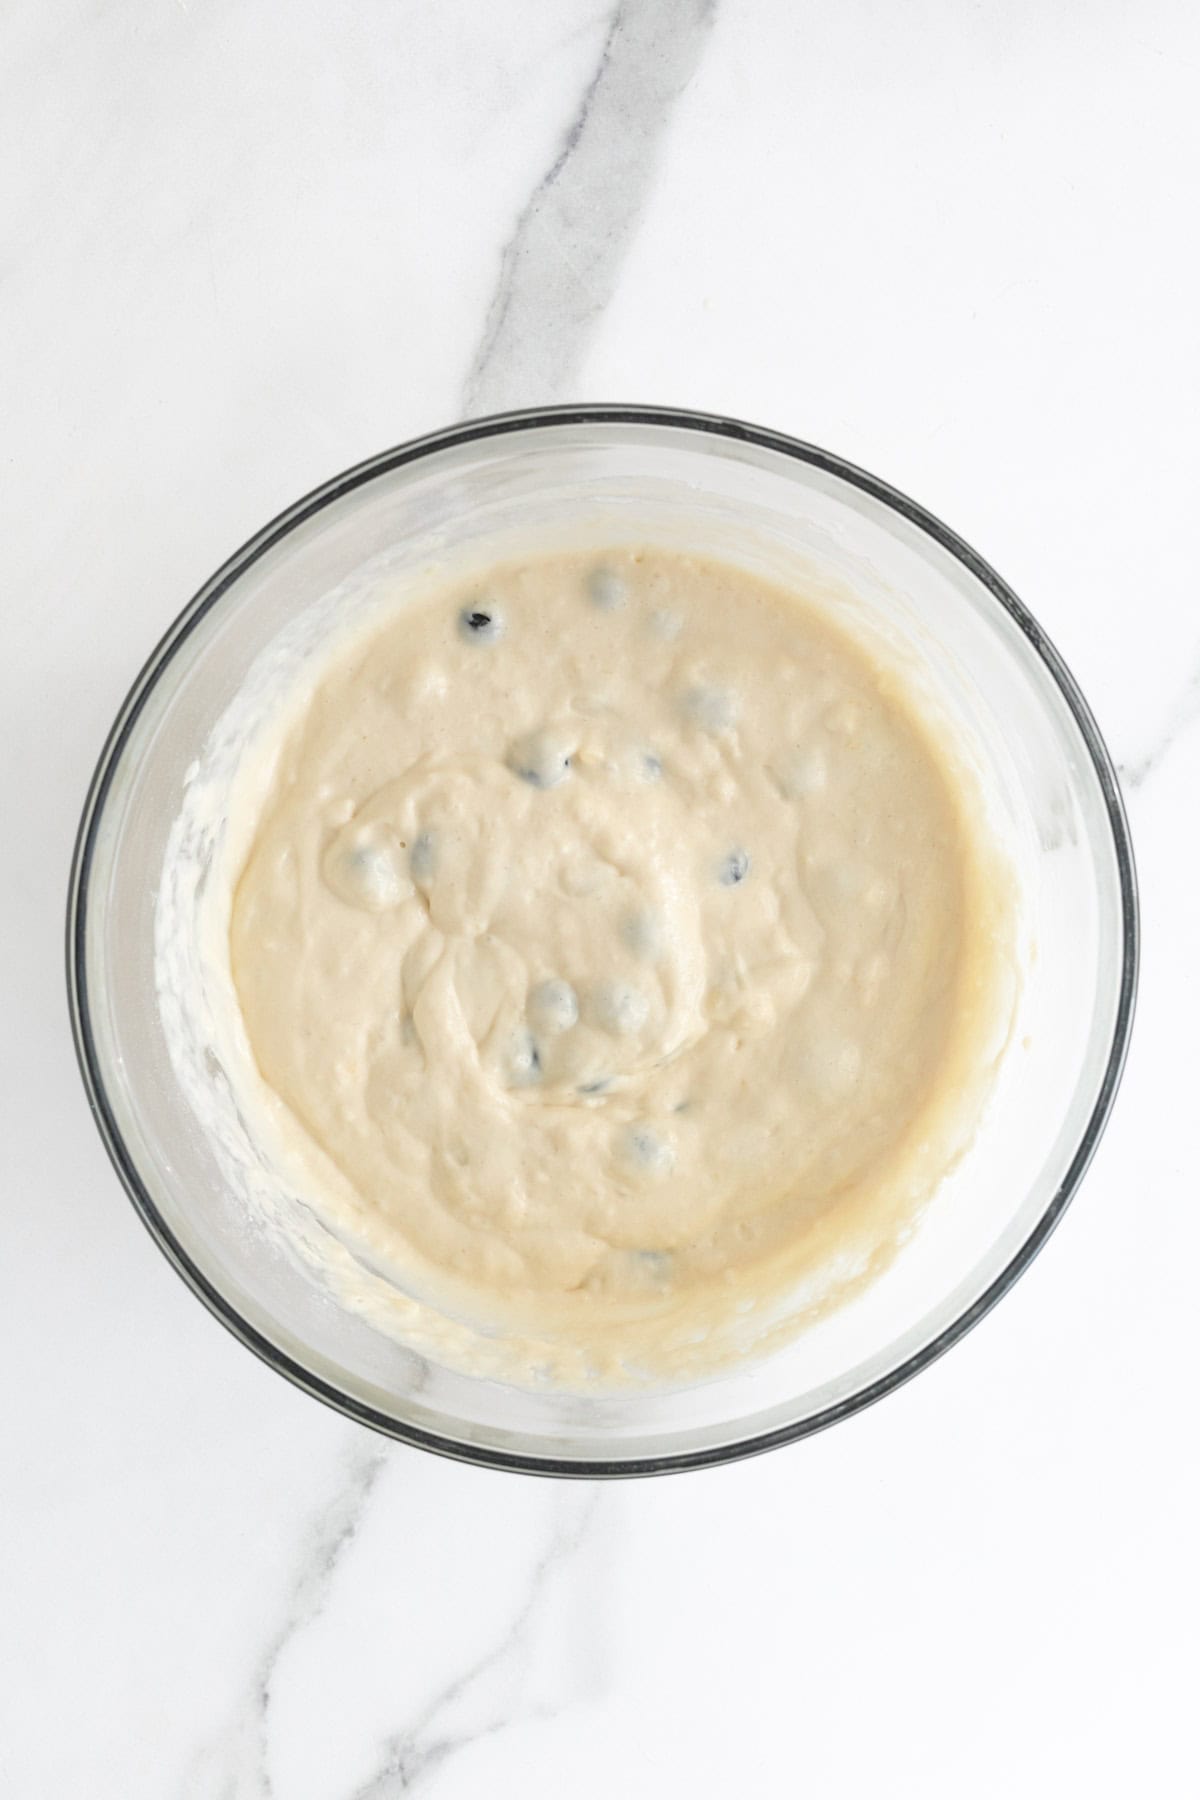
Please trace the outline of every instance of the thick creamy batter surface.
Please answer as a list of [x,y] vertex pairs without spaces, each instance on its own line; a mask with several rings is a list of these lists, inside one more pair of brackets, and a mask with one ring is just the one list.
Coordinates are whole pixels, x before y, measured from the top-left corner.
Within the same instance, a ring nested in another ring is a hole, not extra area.
[[661,549],[528,559],[400,609],[372,636],[335,656],[285,741],[231,911],[232,972],[252,1052],[288,1128],[314,1147],[328,1183],[314,1198],[406,1286],[483,1319],[509,1319],[576,1350],[588,1366],[654,1365],[657,1344],[692,1342],[833,1258],[859,1270],[885,1253],[963,1145],[1003,933],[952,765],[904,691],[829,615],[738,569]]

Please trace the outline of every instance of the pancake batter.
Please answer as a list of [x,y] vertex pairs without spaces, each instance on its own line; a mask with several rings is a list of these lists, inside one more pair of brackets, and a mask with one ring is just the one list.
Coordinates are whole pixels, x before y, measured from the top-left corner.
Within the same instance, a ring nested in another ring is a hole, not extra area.
[[232,974],[251,1050],[287,1132],[314,1152],[318,1204],[411,1292],[568,1346],[594,1370],[652,1366],[837,1258],[861,1271],[885,1256],[970,1135],[1005,930],[953,761],[921,722],[905,689],[827,615],[763,580],[717,562],[652,548],[529,559],[397,610],[372,636],[335,654],[285,741],[232,904]]

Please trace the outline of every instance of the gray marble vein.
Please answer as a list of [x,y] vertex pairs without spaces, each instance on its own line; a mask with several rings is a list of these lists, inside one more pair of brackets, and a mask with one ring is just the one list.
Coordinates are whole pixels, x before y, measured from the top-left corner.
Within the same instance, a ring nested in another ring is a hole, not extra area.
[[346,1475],[333,1499],[313,1521],[300,1550],[278,1624],[261,1653],[243,1703],[232,1721],[200,1758],[183,1790],[188,1795],[220,1796],[220,1800],[244,1800],[253,1793],[260,1800],[272,1800],[274,1793],[268,1766],[268,1721],[275,1675],[284,1654],[298,1634],[321,1615],[326,1605],[337,1571],[361,1527],[372,1494],[387,1462],[387,1450],[374,1442],[354,1442]]
[[655,170],[658,148],[676,102],[695,70],[712,21],[716,0],[620,0],[611,18],[599,61],[553,160],[524,207],[505,248],[483,335],[464,389],[463,412],[468,417],[570,397],[592,329],[611,297]]
[[1125,786],[1132,791],[1137,791],[1159,769],[1183,734],[1200,719],[1200,657],[1198,657],[1185,684],[1177,696],[1163,728],[1140,758],[1121,764],[1119,771]]
[[[411,1793],[465,1747],[495,1736],[517,1723],[554,1717],[559,1707],[531,1702],[518,1709],[511,1704],[511,1691],[555,1585],[561,1581],[582,1547],[596,1511],[600,1493],[599,1487],[560,1489],[549,1541],[533,1569],[519,1608],[501,1636],[462,1672],[444,1685],[411,1722],[393,1734],[383,1745],[375,1771],[348,1796],[348,1800],[392,1800]],[[450,1715],[463,1702],[476,1709],[470,1724],[455,1726]]]

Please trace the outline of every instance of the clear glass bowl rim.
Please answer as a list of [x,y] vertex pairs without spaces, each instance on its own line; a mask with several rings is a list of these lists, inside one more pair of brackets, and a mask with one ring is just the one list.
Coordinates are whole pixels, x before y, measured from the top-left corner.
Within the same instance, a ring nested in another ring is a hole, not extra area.
[[[177,1272],[216,1318],[267,1365],[331,1408],[395,1440],[457,1460],[523,1473],[591,1479],[652,1475],[717,1465],[755,1455],[811,1435],[875,1402],[933,1362],[968,1332],[1014,1284],[1048,1239],[1080,1184],[1107,1123],[1125,1064],[1135,1008],[1140,942],[1137,881],[1130,833],[1114,765],[1087,702],[1065,662],[1018,596],[979,554],[932,513],[872,474],[824,449],[781,433],[727,417],[678,408],[631,404],[582,404],[527,409],[466,421],[381,452],[333,477],[281,512],[227,560],[186,605],[142,666],[105,741],[85,799],[71,864],[66,923],[67,988],[75,1050],[90,1107],[109,1158],[143,1223]],[[302,1366],[243,1318],[176,1239],[145,1186],[119,1130],[106,1090],[90,1022],[86,934],[92,856],[115,772],[147,698],[188,635],[255,561],[322,509],[371,480],[443,450],[516,432],[592,424],[656,426],[749,444],[831,474],[902,516],[963,566],[1012,619],[1059,689],[1084,740],[1104,801],[1117,868],[1121,910],[1120,975],[1112,1037],[1094,1104],[1062,1181],[1015,1254],[975,1301],[918,1351],[834,1405],[776,1429],[716,1446],[637,1459],[561,1458],[502,1450],[434,1433],[375,1409]]]

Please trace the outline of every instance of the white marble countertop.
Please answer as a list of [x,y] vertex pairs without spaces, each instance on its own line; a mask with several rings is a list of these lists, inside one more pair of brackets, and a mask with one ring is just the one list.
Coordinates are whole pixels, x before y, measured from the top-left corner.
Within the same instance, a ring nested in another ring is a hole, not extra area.
[[[369,1],[343,9],[308,0],[11,0],[0,15],[0,404],[3,1070],[0,1792],[19,1800],[350,1800],[766,1795],[972,1797],[1185,1792],[1192,1766],[1196,1639],[1195,1273],[1200,1256],[1196,914],[1200,764],[1200,598],[1195,554],[1200,283],[1193,218],[1200,165],[1200,12],[1179,0],[1099,7],[1001,0],[796,5],[792,0]],[[126,1203],[87,1114],[70,1047],[59,946],[71,837],[96,752],[138,663],[202,578],[268,516],[342,465],[467,412],[569,398],[649,400],[727,411],[807,437],[873,469],[948,519],[1010,579],[1073,664],[1125,773],[1144,893],[1141,1009],[1123,1094],[1095,1165],[1062,1228],[1011,1296],[951,1354],[880,1406],[792,1450],[715,1472],[597,1489],[480,1472],[384,1443],[295,1392],[224,1333],[174,1277]]]

